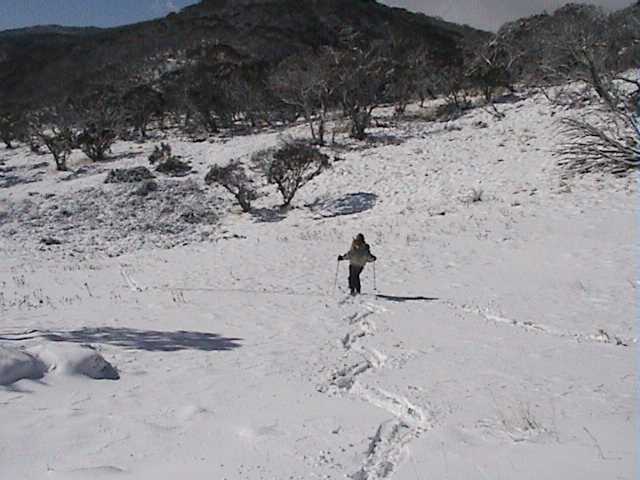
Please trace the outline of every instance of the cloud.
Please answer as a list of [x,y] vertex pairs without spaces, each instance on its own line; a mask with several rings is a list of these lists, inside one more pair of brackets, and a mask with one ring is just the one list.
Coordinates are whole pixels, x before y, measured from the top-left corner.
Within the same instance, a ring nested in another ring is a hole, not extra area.
[[551,12],[570,1],[578,3],[594,3],[609,9],[619,9],[632,4],[634,0],[431,0],[427,2],[423,0],[381,0],[385,4],[401,7],[435,16],[439,16],[447,20],[458,23],[465,23],[480,28],[491,30],[496,30],[504,23],[520,17],[527,16],[547,10]]
[[152,3],[151,10],[156,14],[165,15],[169,13],[176,12],[180,10],[178,6],[176,5],[175,0],[154,0],[153,5]]

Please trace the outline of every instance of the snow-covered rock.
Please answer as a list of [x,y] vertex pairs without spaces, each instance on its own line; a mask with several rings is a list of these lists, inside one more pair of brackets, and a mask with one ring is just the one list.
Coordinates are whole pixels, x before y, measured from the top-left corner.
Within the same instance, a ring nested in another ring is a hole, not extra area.
[[47,369],[46,365],[39,359],[24,350],[7,346],[0,345],[0,385],[9,385],[23,379],[38,379],[42,377]]
[[46,366],[48,371],[55,374],[82,375],[94,379],[105,379],[116,380],[120,378],[118,371],[114,366],[104,359],[102,355],[92,347],[87,345],[67,344],[58,344],[49,342],[32,348],[29,350]]

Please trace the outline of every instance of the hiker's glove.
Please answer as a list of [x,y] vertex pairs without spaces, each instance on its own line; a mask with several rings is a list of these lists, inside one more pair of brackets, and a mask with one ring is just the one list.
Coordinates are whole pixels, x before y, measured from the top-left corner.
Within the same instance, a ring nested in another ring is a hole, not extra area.
[[373,255],[371,255],[372,261],[375,261],[373,262],[377,261],[377,257]]
[[338,261],[343,261],[344,259],[343,255],[338,255]]

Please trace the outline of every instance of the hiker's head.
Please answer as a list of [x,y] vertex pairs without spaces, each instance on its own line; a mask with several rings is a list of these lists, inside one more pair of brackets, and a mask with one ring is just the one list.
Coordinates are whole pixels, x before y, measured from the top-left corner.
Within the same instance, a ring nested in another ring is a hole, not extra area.
[[361,233],[360,233],[354,238],[353,243],[355,245],[362,245],[365,243],[365,239],[363,234]]

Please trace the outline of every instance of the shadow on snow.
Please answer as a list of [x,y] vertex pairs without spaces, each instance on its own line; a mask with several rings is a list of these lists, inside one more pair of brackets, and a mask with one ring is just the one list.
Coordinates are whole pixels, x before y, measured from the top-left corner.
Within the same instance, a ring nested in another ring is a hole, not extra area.
[[396,296],[380,294],[376,294],[375,297],[381,299],[396,302],[420,301],[430,302],[440,300],[436,297],[414,296]]
[[311,204],[305,205],[321,217],[328,218],[359,213],[372,209],[375,205],[377,200],[377,195],[371,193],[360,192],[347,194],[335,199],[319,199]]
[[218,351],[226,351],[240,347],[240,338],[228,338],[212,333],[188,331],[178,331],[172,332],[164,331],[139,330],[130,328],[110,327],[84,328],[70,331],[50,332],[45,332],[41,336],[51,341],[60,342],[87,343],[107,344],[130,349],[167,352],[185,350]]
[[260,208],[251,210],[251,214],[256,222],[261,223],[276,223],[281,221],[285,219],[286,217],[287,210],[283,208]]

